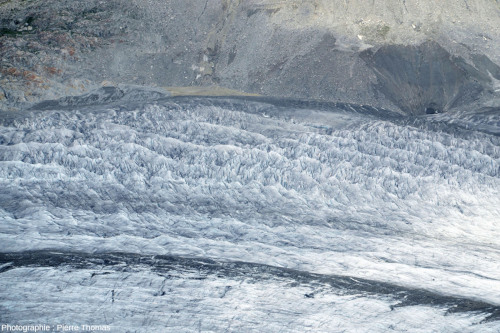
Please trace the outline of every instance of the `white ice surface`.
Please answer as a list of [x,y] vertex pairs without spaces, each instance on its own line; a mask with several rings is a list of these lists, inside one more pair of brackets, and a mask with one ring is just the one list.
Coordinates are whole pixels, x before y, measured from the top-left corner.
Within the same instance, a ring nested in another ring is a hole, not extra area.
[[[498,332],[498,323],[479,323],[484,316],[472,313],[446,314],[446,309],[427,306],[412,306],[390,309],[394,303],[390,298],[361,295],[338,295],[322,285],[295,285],[285,278],[260,281],[210,276],[203,279],[194,271],[174,271],[164,277],[146,269],[131,272],[127,272],[41,268],[18,268],[0,275],[0,292],[4,317],[9,320],[14,313],[17,325],[27,325],[36,322],[52,325],[109,325],[112,332],[351,332],[363,333],[408,332],[416,333],[445,332]],[[305,294],[314,294],[313,298],[304,297]]]
[[[50,249],[92,252],[118,251],[148,254],[168,254],[254,262],[320,273],[355,276],[500,304],[500,141],[497,136],[477,131],[434,129],[389,121],[354,113],[293,110],[279,112],[261,103],[247,103],[245,112],[231,106],[159,102],[127,110],[118,107],[98,109],[83,108],[67,111],[44,111],[2,122],[0,135],[0,252]],[[367,300],[367,306],[375,306],[381,300]],[[341,300],[342,306],[349,306],[349,300]],[[489,129],[499,124],[489,123]]]

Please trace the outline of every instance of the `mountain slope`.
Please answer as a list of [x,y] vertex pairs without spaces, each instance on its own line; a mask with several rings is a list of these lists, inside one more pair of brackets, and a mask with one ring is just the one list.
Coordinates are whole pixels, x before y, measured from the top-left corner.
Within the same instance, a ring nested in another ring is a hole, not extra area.
[[[96,88],[104,81],[108,84],[120,83],[162,86],[221,86],[243,91],[273,96],[298,97],[365,104],[413,113],[423,113],[428,103],[436,103],[442,109],[493,99],[495,80],[500,80],[498,67],[500,50],[500,8],[497,1],[377,1],[215,1],[198,0],[98,1],[7,1],[0,5],[1,102],[5,109],[44,99],[78,94]],[[413,95],[411,105],[404,105],[393,96],[401,93],[381,81],[379,68],[362,56],[367,49],[376,54],[381,46],[385,58],[398,57],[403,61],[393,63],[393,72],[403,71],[418,85],[405,91],[421,91],[422,96]],[[471,96],[457,100],[462,88],[446,88],[445,101],[435,100],[427,78],[416,78],[418,65],[410,63],[425,45],[436,45],[426,60],[448,68],[435,83],[454,87],[459,79],[472,80],[474,90]]]

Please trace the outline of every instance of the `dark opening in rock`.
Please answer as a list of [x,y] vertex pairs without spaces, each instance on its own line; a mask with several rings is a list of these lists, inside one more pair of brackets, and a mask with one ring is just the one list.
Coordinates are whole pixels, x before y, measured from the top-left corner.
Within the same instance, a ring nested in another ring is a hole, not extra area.
[[426,114],[436,114],[440,112],[436,109],[432,107],[427,107],[425,111],[426,111]]

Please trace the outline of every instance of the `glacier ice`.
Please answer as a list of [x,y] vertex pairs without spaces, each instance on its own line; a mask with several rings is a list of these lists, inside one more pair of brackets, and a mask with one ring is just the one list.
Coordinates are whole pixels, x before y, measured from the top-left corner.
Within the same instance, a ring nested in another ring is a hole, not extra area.
[[[384,116],[379,110],[353,105],[335,105],[319,108],[254,99],[190,98],[162,98],[152,102],[130,101],[99,105],[53,105],[47,108],[0,115],[0,249],[1,253],[39,251],[87,253],[134,253],[248,262],[327,275],[342,275],[426,290],[436,294],[475,300],[500,306],[500,132],[497,112],[428,115],[415,117]],[[406,307],[391,313],[384,297],[334,295],[325,290],[315,308],[293,307],[296,288],[288,291],[283,281],[240,283],[230,304],[209,303],[221,287],[238,283],[230,278],[188,282],[185,272],[168,282],[185,288],[185,293],[174,297],[176,304],[163,305],[175,326],[186,322],[186,312],[177,315],[174,307],[198,309],[202,329],[221,331],[233,311],[212,318],[214,309],[237,309],[232,320],[235,330],[271,330],[275,328],[259,326],[260,315],[267,313],[270,325],[282,323],[300,313],[305,315],[294,326],[323,331],[336,320],[338,325],[362,308],[379,319],[354,318],[351,330],[364,331],[363,321],[373,321],[372,332],[390,329],[384,322],[397,320],[396,330],[413,329],[427,320],[455,332],[481,321],[486,315],[461,313],[445,318],[442,309],[415,304],[418,318],[408,319]],[[0,274],[1,307],[14,319],[26,312],[12,310],[16,301],[5,296],[7,288],[25,288],[41,293],[26,275],[35,275],[54,289],[60,279],[79,280],[91,272],[38,267],[18,267]],[[138,290],[142,279],[160,280],[150,271],[134,271],[122,289],[141,300],[146,290]],[[98,282],[116,285],[125,274],[115,270]],[[187,296],[188,290],[206,287],[211,296]],[[483,323],[484,331],[499,329],[498,322]],[[67,294],[73,310],[83,305],[74,301],[75,294]],[[260,306],[243,309],[249,297]],[[130,317],[129,325],[138,327],[138,313]],[[337,314],[330,318],[326,309],[334,303]],[[271,293],[257,298],[261,288],[268,288]],[[102,289],[94,301],[109,296]],[[119,311],[108,314],[119,321]],[[122,311],[141,311],[130,306]],[[71,293],[82,292],[76,285]],[[245,302],[237,303],[243,293]],[[316,326],[324,320],[326,327]],[[194,324],[188,330],[197,330]]]

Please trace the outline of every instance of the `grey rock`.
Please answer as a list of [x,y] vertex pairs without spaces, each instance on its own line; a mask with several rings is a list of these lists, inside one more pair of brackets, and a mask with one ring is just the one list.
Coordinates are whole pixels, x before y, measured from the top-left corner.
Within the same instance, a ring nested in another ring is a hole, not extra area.
[[109,86],[102,87],[85,94],[77,96],[71,96],[63,97],[57,100],[51,100],[43,101],[34,105],[32,108],[39,110],[58,109],[68,107],[77,107],[93,105],[100,105],[121,102],[132,102],[138,100],[154,100],[166,97],[170,95],[167,91],[163,91],[155,89],[133,86],[126,86],[120,85],[119,87]]
[[[0,3],[0,85],[5,93],[0,93],[0,109],[9,109],[30,106],[37,102],[86,93],[99,87],[102,81],[147,86],[220,86],[252,93],[282,97],[294,97],[372,105],[406,113],[424,113],[428,103],[435,103],[441,111],[448,111],[468,105],[494,99],[495,83],[491,78],[499,78],[500,46],[500,9],[498,1],[478,0],[474,2],[391,1],[380,2],[311,0],[279,2],[268,0],[241,1],[171,0],[125,1],[121,0],[57,1],[25,1],[13,0]],[[390,79],[381,77],[379,70],[388,71],[383,59],[393,59]],[[422,78],[411,78],[400,87],[405,78],[397,73],[413,76],[426,68]],[[401,92],[410,93],[409,101],[399,101],[397,96]],[[413,61],[424,53],[426,65],[420,66]]]
[[492,80],[486,73],[493,73],[495,78],[499,78],[500,67],[494,64],[484,55],[474,57],[472,64],[467,63],[462,57],[454,57],[438,44],[434,42],[427,42],[417,46],[405,46],[391,45],[382,47],[374,53],[370,49],[361,54],[363,58],[373,69],[377,76],[379,82],[377,89],[390,99],[402,110],[409,114],[434,113],[450,109],[457,106],[471,103],[479,98],[491,85]]

